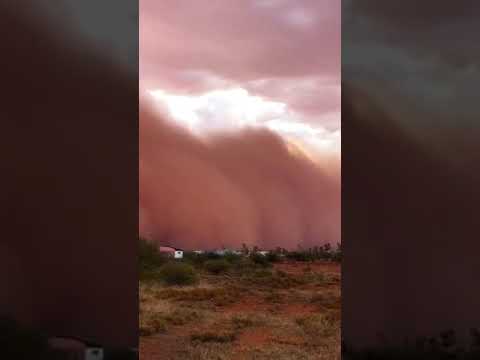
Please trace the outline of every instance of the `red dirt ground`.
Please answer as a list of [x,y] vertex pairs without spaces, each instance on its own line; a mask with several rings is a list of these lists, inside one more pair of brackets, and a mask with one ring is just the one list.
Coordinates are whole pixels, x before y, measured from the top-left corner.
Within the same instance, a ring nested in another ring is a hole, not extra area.
[[298,262],[287,262],[274,265],[275,269],[284,271],[291,274],[303,274],[306,270],[311,269],[311,271],[316,272],[331,273],[340,274],[340,270],[341,268],[340,264],[331,262],[317,262],[309,264]]
[[[274,308],[276,314],[292,319],[319,312],[318,306],[303,302],[270,303],[260,296],[248,295],[234,303],[220,307],[215,311],[231,315],[245,315],[266,314]],[[202,328],[199,323],[193,323],[169,328],[168,334],[140,337],[140,360],[175,359],[177,351],[183,347],[182,342],[189,341],[188,336]],[[261,347],[271,341],[271,329],[260,326],[244,329],[233,343],[234,351],[239,357],[235,355],[235,359],[245,359],[240,355],[243,349]],[[275,269],[291,274],[300,275],[310,271],[317,273],[328,273],[340,276],[341,270],[340,264],[334,263],[322,262],[308,264],[296,262],[274,264]],[[300,338],[284,337],[276,338],[276,343],[300,346],[304,345],[304,340]]]

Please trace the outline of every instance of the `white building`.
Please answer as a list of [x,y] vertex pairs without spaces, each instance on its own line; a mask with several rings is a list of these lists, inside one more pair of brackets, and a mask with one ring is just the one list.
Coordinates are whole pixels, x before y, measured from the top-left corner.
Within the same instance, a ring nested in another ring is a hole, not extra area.
[[229,249],[217,249],[219,250],[215,250],[214,253],[221,256],[224,256],[228,254],[241,255],[242,253],[241,251]]
[[227,252],[227,250],[223,249],[219,249],[217,250],[216,250],[213,252],[217,255],[224,256]]
[[176,248],[175,248],[168,246],[159,246],[159,248],[158,248],[160,252],[161,253],[174,258],[177,259],[182,259],[183,257],[183,250]]

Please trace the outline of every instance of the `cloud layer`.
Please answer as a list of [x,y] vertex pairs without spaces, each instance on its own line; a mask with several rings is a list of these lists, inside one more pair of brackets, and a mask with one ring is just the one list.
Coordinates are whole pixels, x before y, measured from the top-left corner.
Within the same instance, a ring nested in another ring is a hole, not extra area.
[[[283,102],[300,114],[312,115],[309,121],[319,121],[319,115],[340,111],[340,2],[336,0],[315,1],[311,0],[293,1],[288,0],[266,1],[257,0],[237,1],[212,1],[208,3],[172,0],[160,1],[140,0],[140,75],[141,87],[145,89],[161,89],[171,93],[196,94],[233,87],[240,87],[270,100]],[[335,126],[339,128],[340,120],[338,115]]]

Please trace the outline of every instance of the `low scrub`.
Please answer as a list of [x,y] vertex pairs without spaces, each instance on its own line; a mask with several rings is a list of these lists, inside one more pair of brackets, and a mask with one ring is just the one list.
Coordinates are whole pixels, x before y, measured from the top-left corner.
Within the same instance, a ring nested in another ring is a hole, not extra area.
[[254,264],[259,265],[263,267],[266,267],[271,266],[271,262],[270,264],[269,259],[267,256],[257,253],[253,253],[250,257]]
[[271,252],[266,255],[266,257],[267,261],[271,263],[276,263],[280,261],[280,257],[277,253],[273,252]]
[[166,289],[159,294],[159,297],[165,299],[169,299],[177,301],[184,301],[197,302],[208,301],[216,305],[223,305],[235,302],[241,295],[239,289],[232,287],[226,288],[195,288],[186,290],[174,289]]
[[161,255],[156,246],[152,243],[140,238],[139,241],[139,259],[138,263],[139,267],[139,276],[140,280],[146,281],[155,280],[160,280],[159,268],[164,265],[166,261],[165,257]]
[[192,334],[191,336],[191,340],[193,341],[206,342],[211,342],[224,343],[233,342],[236,338],[236,334],[232,332],[219,333],[209,332],[205,332],[207,333],[202,333]]
[[260,270],[257,270],[243,276],[242,276],[241,280],[246,284],[257,286],[262,288],[273,289],[288,289],[304,284],[301,277],[297,277],[284,272],[278,272],[280,271],[273,272],[268,269],[264,269]]
[[210,273],[217,275],[222,273],[226,273],[231,267],[231,264],[225,259],[213,259],[205,262],[204,265],[205,270],[209,272]]
[[202,318],[202,316],[198,311],[186,309],[175,309],[174,311],[164,316],[165,320],[170,324],[175,325],[184,325],[193,321],[194,321],[198,320]]
[[262,324],[262,321],[257,317],[250,316],[244,315],[236,315],[231,318],[232,325],[235,330],[238,331],[257,326]]
[[325,340],[334,336],[340,331],[340,321],[338,316],[333,312],[329,312],[329,313],[297,318],[296,323],[301,327],[304,332],[307,342],[311,345],[323,345]]
[[331,245],[328,243],[321,246],[317,246],[307,249],[300,249],[296,251],[286,252],[285,254],[286,258],[292,260],[296,261],[305,262],[319,260],[325,260],[329,261],[342,262],[342,248],[339,242],[334,250]]
[[154,313],[152,314],[141,314],[139,321],[139,332],[141,336],[148,336],[166,332],[167,328],[167,322],[163,315],[158,313]]
[[161,267],[158,272],[162,280],[168,285],[179,285],[179,286],[195,284],[198,280],[198,278],[193,267],[187,263],[177,262],[169,262]]
[[313,295],[310,300],[310,303],[314,304],[319,306],[320,309],[325,310],[339,310],[341,307],[341,298],[335,294],[331,292],[326,292],[328,293],[318,293]]

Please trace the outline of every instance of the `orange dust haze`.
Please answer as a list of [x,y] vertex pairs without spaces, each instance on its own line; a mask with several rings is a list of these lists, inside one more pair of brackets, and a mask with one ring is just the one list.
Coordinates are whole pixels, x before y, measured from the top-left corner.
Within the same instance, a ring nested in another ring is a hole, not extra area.
[[340,242],[340,160],[329,155],[306,154],[297,146],[292,147],[286,140],[266,129],[245,129],[235,132],[227,132],[200,138],[174,124],[142,100],[140,110],[139,154],[140,234],[158,242],[187,249],[211,249],[221,247],[239,248],[243,244],[267,249],[276,247],[293,248]]

